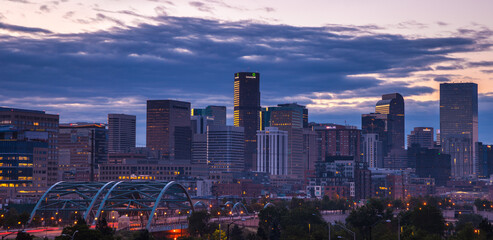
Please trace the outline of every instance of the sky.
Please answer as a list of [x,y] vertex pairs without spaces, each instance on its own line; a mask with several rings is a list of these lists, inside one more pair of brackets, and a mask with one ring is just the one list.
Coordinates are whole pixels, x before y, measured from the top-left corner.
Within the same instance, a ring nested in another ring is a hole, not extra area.
[[398,92],[404,96],[406,111],[406,135],[415,127],[439,127],[439,84],[446,82],[473,82],[479,85],[479,140],[493,145],[493,56],[493,2],[489,0],[412,0],[393,1],[389,0],[349,0],[345,1],[325,0],[300,1],[284,0],[203,0],[189,1],[147,0],[64,0],[46,1],[24,0],[0,0],[0,106],[41,110],[60,115],[60,122],[107,122],[107,113],[123,113],[137,115],[137,145],[145,146],[145,121],[146,99],[173,99],[191,102],[193,108],[201,108],[211,104],[228,106],[228,121],[232,125],[233,85],[233,73],[240,71],[260,71],[261,106],[272,106],[282,103],[296,102],[308,106],[310,121],[361,126],[361,114],[374,112],[375,104],[382,94]]

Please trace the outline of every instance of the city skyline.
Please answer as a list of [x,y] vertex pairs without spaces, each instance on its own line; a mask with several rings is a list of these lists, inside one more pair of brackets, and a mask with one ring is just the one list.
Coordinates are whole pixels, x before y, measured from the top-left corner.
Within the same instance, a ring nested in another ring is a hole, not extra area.
[[[173,99],[190,102],[193,108],[200,108],[210,105],[225,105],[228,109],[228,125],[232,124],[233,102],[231,73],[241,71],[258,72],[263,75],[260,84],[262,107],[295,102],[306,106],[310,111],[310,121],[361,126],[360,114],[371,112],[380,95],[395,92],[401,93],[406,101],[406,136],[415,127],[432,127],[439,130],[439,82],[476,82],[479,87],[479,142],[493,142],[493,127],[486,124],[493,115],[492,60],[491,42],[493,33],[486,9],[491,9],[491,2],[477,1],[466,6],[457,1],[447,1],[447,11],[439,11],[445,2],[408,1],[397,7],[392,4],[385,7],[382,0],[371,4],[360,1],[346,4],[323,2],[302,8],[296,17],[294,1],[283,4],[277,1],[255,4],[255,8],[244,6],[236,1],[201,1],[172,3],[147,1],[137,6],[129,1],[99,3],[70,1],[53,2],[3,1],[5,9],[0,11],[0,33],[3,42],[0,48],[1,72],[0,106],[42,110],[60,115],[60,122],[104,122],[109,112],[137,115],[137,145],[145,146],[145,102],[151,99]],[[329,11],[325,13],[317,8]]]

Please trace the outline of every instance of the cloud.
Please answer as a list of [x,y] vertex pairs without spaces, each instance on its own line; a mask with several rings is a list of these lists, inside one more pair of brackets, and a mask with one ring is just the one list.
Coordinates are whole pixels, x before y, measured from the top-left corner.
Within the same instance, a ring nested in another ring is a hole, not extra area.
[[435,70],[453,70],[464,69],[464,66],[457,64],[453,65],[449,65],[445,66],[446,65],[441,65],[436,67]]
[[117,18],[110,17],[106,15],[101,13],[97,13],[95,17],[87,19],[78,19],[74,21],[81,24],[93,24],[107,21],[110,22],[114,23],[119,26],[121,27],[125,27],[126,26],[122,21],[117,19]]
[[205,12],[213,12],[211,11],[215,9],[214,8],[202,2],[194,1],[190,2],[189,1],[189,6],[190,5],[196,8],[200,11]]
[[13,25],[2,23],[0,21],[0,29],[3,29],[9,31],[15,32],[34,33],[53,33],[50,31],[45,29],[39,28],[25,27],[23,26]]
[[39,8],[42,12],[49,13],[50,11],[50,10],[47,5],[43,5]]
[[[83,120],[100,119],[110,111],[142,112],[146,109],[141,105],[147,99],[178,99],[192,102],[194,107],[201,107],[211,104],[232,106],[233,84],[233,73],[239,71],[260,71],[262,105],[274,105],[285,102],[294,101],[309,105],[317,116],[333,116],[358,121],[360,114],[371,110],[374,105],[374,99],[385,93],[400,92],[406,97],[432,93],[436,90],[429,87],[417,86],[395,79],[404,76],[408,77],[422,71],[433,71],[432,66],[441,66],[457,59],[451,58],[452,54],[476,51],[484,46],[473,38],[461,37],[429,38],[407,38],[401,35],[373,33],[360,26],[299,27],[286,25],[261,24],[249,21],[227,22],[194,18],[160,16],[155,18],[160,24],[142,24],[134,27],[118,24],[122,27],[100,32],[69,34],[52,34],[48,37],[30,38],[26,37],[4,36],[0,45],[1,99],[15,99],[19,101],[0,102],[8,106],[41,109],[48,105],[52,111]],[[108,14],[99,13],[94,17],[82,21],[87,24],[106,21],[119,21]],[[51,33],[47,30],[0,24],[0,28],[38,33]],[[130,102],[131,109],[114,103],[122,99],[135,99],[139,103]],[[31,99],[18,96],[32,96],[43,100]],[[431,79],[443,76],[435,74]]]
[[31,4],[31,2],[26,0],[8,0],[6,1],[21,3],[27,4]]
[[493,66],[493,61],[481,61],[479,62],[471,62],[467,65],[470,67],[489,67]]
[[488,69],[486,70],[481,70],[481,72],[488,74],[492,74],[493,73],[493,69]]
[[446,77],[435,77],[433,80],[437,82],[450,82],[450,79]]

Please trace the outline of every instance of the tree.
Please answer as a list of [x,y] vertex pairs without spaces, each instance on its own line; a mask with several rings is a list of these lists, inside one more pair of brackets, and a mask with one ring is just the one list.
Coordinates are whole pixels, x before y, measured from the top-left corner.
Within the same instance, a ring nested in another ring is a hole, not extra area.
[[18,240],[33,240],[33,236],[32,236],[29,234],[25,232],[21,231],[20,230],[17,234],[17,235],[15,239]]
[[427,206],[418,207],[414,209],[411,213],[410,220],[411,220],[411,224],[415,226],[419,229],[427,232],[431,234],[437,234],[442,236],[445,229],[445,221],[440,210],[434,206],[427,205]]
[[110,227],[108,225],[106,218],[100,218],[102,219],[98,221],[96,225],[96,230],[98,230],[104,236],[112,236],[114,234],[114,230]]
[[379,221],[392,218],[392,213],[391,209],[386,207],[383,201],[379,199],[370,199],[367,204],[357,209],[352,211],[348,217],[347,216],[346,222],[357,229],[361,236],[365,239],[371,239],[372,227],[376,225]]
[[217,229],[216,229],[212,235],[212,240],[225,240],[227,239],[226,234],[224,231]]
[[89,228],[84,219],[79,217],[76,224],[72,226],[66,227],[63,229],[61,235],[56,237],[55,240],[71,240],[73,235],[74,239],[75,240],[86,240],[91,239],[95,240],[108,239],[112,239],[112,236],[106,237],[104,237],[102,233],[96,230],[93,230]]
[[281,218],[287,211],[287,209],[282,207],[272,206],[274,207],[268,207],[260,211],[258,216],[259,218],[259,224],[257,234],[261,239],[265,239],[276,240],[280,239],[280,226]]
[[471,223],[474,228],[480,227],[479,226],[483,219],[482,216],[481,216],[477,214],[462,214],[458,216],[458,220],[456,224],[456,230],[457,232],[461,230],[465,227],[467,223]]
[[134,239],[135,240],[152,240],[154,239],[152,235],[151,235],[147,229],[143,230],[140,230],[136,235]]
[[210,214],[205,211],[195,211],[189,216],[188,220],[189,224],[189,230],[190,234],[194,236],[198,236],[202,237],[209,232],[209,226]]
[[230,238],[232,240],[241,240],[245,239],[243,237],[243,232],[238,225],[235,224],[232,229],[231,231]]

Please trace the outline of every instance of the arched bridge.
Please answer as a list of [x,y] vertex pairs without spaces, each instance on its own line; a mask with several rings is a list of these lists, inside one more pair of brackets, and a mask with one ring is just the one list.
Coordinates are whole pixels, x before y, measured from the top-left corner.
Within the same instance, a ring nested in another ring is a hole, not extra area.
[[79,219],[84,219],[88,224],[95,225],[98,220],[105,218],[111,226],[120,229],[146,229],[153,232],[188,228],[187,217],[194,209],[190,196],[184,187],[177,182],[149,181],[114,181],[112,182],[59,182],[50,187],[44,194],[37,203],[31,214],[29,224],[38,218],[37,222],[45,221],[49,224],[56,223],[62,225],[72,224]]

